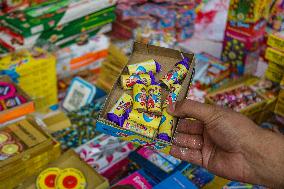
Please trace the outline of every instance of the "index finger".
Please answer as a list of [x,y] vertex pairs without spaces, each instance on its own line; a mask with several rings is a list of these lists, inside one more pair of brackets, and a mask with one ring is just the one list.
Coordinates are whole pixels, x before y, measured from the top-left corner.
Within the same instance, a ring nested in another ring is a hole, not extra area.
[[207,104],[205,104],[190,100],[186,99],[185,100],[179,101],[178,101],[168,108],[168,113],[174,116],[184,118],[194,118],[199,120],[205,122],[209,119],[215,114],[221,111],[222,111],[219,107]]

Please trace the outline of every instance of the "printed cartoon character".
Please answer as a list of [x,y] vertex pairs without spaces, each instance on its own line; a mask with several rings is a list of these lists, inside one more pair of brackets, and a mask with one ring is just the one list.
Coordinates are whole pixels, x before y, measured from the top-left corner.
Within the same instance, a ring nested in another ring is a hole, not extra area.
[[124,112],[125,111],[131,106],[131,103],[130,102],[126,102],[126,104],[123,100],[122,103],[121,101],[117,108],[117,110],[121,110],[121,108]]
[[133,75],[129,77],[130,78],[126,80],[126,85],[127,87],[131,87],[137,83],[137,81],[141,81],[141,77],[138,75]]
[[146,68],[142,66],[138,66],[137,70],[136,68],[136,73],[138,74],[142,74],[147,72]]
[[149,109],[150,108],[154,108],[155,106],[155,102],[156,104],[158,100],[158,96],[154,93],[154,89],[150,89],[149,91],[149,95],[148,104],[147,103]]
[[180,71],[180,67],[175,67],[171,72],[167,73],[166,78],[168,80],[174,80],[176,83],[178,76],[178,72]]
[[140,93],[138,93],[135,97],[135,101],[138,102],[143,106],[147,105],[145,103],[147,99],[146,90],[145,88],[142,88]]

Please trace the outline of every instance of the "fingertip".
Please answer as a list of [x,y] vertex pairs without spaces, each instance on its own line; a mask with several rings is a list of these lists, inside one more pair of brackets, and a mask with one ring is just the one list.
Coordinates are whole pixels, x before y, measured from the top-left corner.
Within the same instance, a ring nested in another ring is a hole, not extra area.
[[176,102],[172,103],[170,103],[167,107],[167,112],[171,115],[175,116],[175,110]]

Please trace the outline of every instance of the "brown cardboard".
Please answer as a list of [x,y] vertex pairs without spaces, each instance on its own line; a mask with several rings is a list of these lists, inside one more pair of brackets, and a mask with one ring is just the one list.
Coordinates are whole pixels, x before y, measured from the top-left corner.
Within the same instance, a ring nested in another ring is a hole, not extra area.
[[[57,167],[62,169],[67,168],[74,168],[80,170],[84,175],[86,179],[88,184],[86,188],[87,189],[105,189],[109,188],[109,186],[108,181],[95,171],[92,167],[87,164],[82,160],[80,158],[73,150],[69,150],[66,152],[58,159],[54,162],[50,164],[42,169],[43,170],[49,167]],[[36,189],[36,184],[35,186],[37,175],[40,173],[37,173],[37,174],[30,178],[26,181],[17,187],[17,189]]]
[[39,131],[30,123],[26,120],[22,120],[18,122],[15,122],[17,123],[11,125],[9,128],[17,137],[18,138],[25,143],[28,147],[32,147],[44,141],[45,140],[47,140],[47,137],[45,136]]
[[43,119],[44,124],[47,126],[47,130],[51,133],[53,133],[60,130],[67,128],[71,126],[71,123],[68,117],[68,116],[65,115],[65,113],[61,112],[58,113]]

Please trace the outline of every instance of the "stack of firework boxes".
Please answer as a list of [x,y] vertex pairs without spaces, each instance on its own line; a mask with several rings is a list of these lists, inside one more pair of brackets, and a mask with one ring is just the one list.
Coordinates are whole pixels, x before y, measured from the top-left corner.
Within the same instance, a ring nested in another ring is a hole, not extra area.
[[232,72],[235,75],[239,75],[255,73],[259,56],[263,43],[266,25],[266,19],[269,13],[269,8],[272,1],[270,0],[253,0],[249,1],[245,0],[230,0],[230,5],[228,15],[228,19],[224,38],[222,56],[222,60],[231,64]]
[[36,110],[43,112],[48,111],[49,108],[53,108],[57,103],[57,89],[56,66],[56,59],[54,55],[40,48],[36,47],[31,49],[22,49],[16,52],[10,53],[0,58],[0,76],[4,75],[8,76],[24,90],[34,101]]
[[276,106],[275,111],[276,114],[281,116],[284,117],[284,65],[284,32],[282,31],[283,32],[274,33],[269,36],[267,43],[269,47],[266,50],[265,57],[269,62],[269,64],[265,74],[265,77],[270,80],[278,84],[280,84],[281,89],[278,98]]
[[71,44],[75,42],[79,43],[83,43],[87,40],[89,36],[92,36],[100,32],[103,33],[111,30],[111,25],[109,24],[115,20],[115,12],[114,14],[116,0],[64,0],[51,3],[40,4],[40,5],[22,10],[15,11],[4,15],[1,17],[0,34],[0,52],[5,53],[22,48],[27,48],[35,45],[36,44],[53,44],[62,47]]

